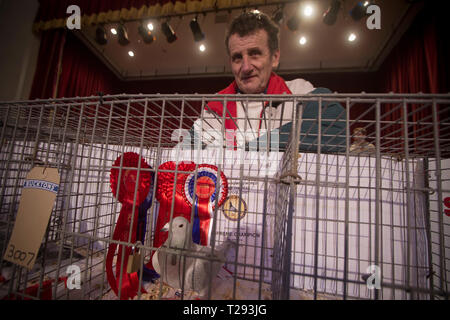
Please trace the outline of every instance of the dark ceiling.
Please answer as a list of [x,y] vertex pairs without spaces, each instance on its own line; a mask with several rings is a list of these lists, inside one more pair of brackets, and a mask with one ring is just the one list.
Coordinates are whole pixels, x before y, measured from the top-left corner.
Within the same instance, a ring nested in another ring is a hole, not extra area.
[[[348,14],[358,1],[354,0],[343,1],[335,24],[331,26],[325,24],[321,19],[330,4],[329,0],[287,2],[283,7],[284,18],[280,26],[280,38],[281,60],[277,72],[282,74],[353,71],[363,72],[376,70],[407,28],[416,14],[418,9],[405,0],[382,0],[376,1],[381,13],[381,29],[368,30],[366,16],[357,22]],[[137,30],[141,22],[135,21],[125,23],[130,43],[126,46],[121,46],[109,30],[117,25],[106,25],[108,43],[102,46],[96,43],[95,38],[96,27],[84,28],[79,36],[98,57],[122,80],[145,80],[166,78],[213,77],[230,75],[230,70],[224,44],[224,37],[230,19],[242,11],[238,10],[213,12],[199,15],[198,20],[205,36],[204,44],[207,49],[201,53],[189,27],[189,22],[196,16],[188,15],[171,18],[169,22],[179,39],[169,44],[160,29],[160,22],[153,21],[156,40],[150,44],[144,43]],[[286,21],[294,14],[300,13],[300,28],[294,32],[287,28]],[[277,5],[258,6],[259,10],[271,15],[277,10]],[[302,15],[303,7],[309,4],[313,9],[313,13],[309,18]],[[358,36],[354,42],[348,42],[348,36],[351,32]],[[300,45],[298,41],[303,35],[307,40],[306,45]],[[129,50],[134,52],[134,58],[128,55]]]

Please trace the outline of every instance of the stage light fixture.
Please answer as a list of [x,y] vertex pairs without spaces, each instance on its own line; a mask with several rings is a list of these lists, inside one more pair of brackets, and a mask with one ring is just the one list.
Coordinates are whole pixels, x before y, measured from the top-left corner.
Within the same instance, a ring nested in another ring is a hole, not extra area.
[[274,13],[272,17],[272,19],[276,24],[281,25],[282,21],[284,17],[283,10],[283,8],[278,8]]
[[172,43],[177,40],[177,37],[175,33],[172,28],[167,21],[162,23],[161,28],[163,33],[166,37],[168,43]]
[[128,34],[125,25],[121,24],[120,24],[117,30],[118,37],[118,41],[120,45],[125,46],[129,44],[130,42],[128,38]]
[[148,27],[143,27],[145,26],[141,25],[138,27],[138,31],[143,40],[146,44],[151,44],[156,38],[151,30],[148,29]]
[[148,23],[147,26],[148,30],[153,31],[154,29],[153,23]]
[[134,55],[135,55],[133,51],[129,51],[128,54],[130,57],[134,57]]
[[204,52],[206,49],[205,45],[203,44],[202,43],[199,47],[199,50],[202,52]]
[[205,37],[204,33],[202,33],[200,26],[198,22],[197,17],[194,18],[194,19],[190,21],[190,27],[194,37],[194,41],[197,42],[201,41],[205,39]]
[[330,5],[326,12],[324,13],[323,18],[323,22],[329,26],[334,25],[337,19],[337,17],[341,4],[340,0],[332,0]]
[[96,35],[95,39],[98,44],[101,45],[106,45],[107,43],[107,37],[105,28],[102,26],[98,26],[96,30]]
[[299,27],[300,21],[300,17],[299,19],[298,13],[295,13],[287,22],[287,26],[289,30],[293,31],[297,31]]
[[367,8],[371,3],[371,1],[359,1],[352,9],[350,12],[350,16],[354,19],[352,20],[358,21],[360,20],[367,15],[367,11],[366,13]]
[[117,35],[117,29],[113,27],[113,28],[110,29],[110,31],[113,35]]

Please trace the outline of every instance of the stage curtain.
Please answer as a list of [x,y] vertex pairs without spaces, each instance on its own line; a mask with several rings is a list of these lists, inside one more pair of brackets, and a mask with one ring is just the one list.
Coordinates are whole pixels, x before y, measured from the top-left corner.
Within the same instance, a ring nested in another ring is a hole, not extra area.
[[63,29],[47,30],[42,33],[41,43],[37,67],[34,78],[31,92],[30,99],[41,99],[97,95],[100,91],[104,94],[114,94],[116,87],[120,86],[118,78],[93,54],[89,50],[75,35]]
[[94,95],[97,96],[100,92],[104,94],[114,94],[114,90],[119,84],[119,79],[104,65],[102,61],[95,56],[78,38],[71,33],[68,33],[62,61],[61,73],[58,86],[57,97],[81,97]]
[[[406,93],[429,93],[434,94],[439,93],[442,87],[439,83],[441,69],[437,66],[443,55],[438,46],[438,15],[432,8],[426,7],[416,18],[410,28],[404,35],[383,65],[381,72],[385,75],[381,92]],[[424,108],[422,104],[409,104],[407,108],[408,136],[410,152],[421,153],[430,150],[433,142],[432,113],[431,105]],[[382,145],[382,151],[390,153],[397,153],[402,156],[405,142],[404,131],[404,111],[401,105],[384,104],[381,113],[382,129],[381,133]]]
[[62,29],[56,29],[44,32],[41,36],[41,42],[38,57],[38,61],[36,69],[30,94],[30,99],[43,98],[54,98],[56,94],[58,78],[58,69],[59,69],[65,43],[66,30]]

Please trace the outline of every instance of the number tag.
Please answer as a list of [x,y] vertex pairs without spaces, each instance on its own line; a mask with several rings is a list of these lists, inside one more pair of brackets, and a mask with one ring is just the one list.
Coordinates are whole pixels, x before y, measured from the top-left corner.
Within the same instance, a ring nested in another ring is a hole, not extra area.
[[37,254],[43,239],[46,230],[59,187],[60,178],[57,169],[53,168],[35,167],[28,174],[25,181],[13,230],[4,257],[5,260],[27,268],[31,270],[35,262]]

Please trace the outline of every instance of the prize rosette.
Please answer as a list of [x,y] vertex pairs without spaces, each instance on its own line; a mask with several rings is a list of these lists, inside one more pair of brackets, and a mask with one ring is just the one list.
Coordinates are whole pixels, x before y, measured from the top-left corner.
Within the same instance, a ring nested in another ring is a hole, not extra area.
[[[140,205],[145,201],[150,189],[152,182],[152,174],[150,171],[140,170],[138,179],[138,168],[147,169],[151,168],[142,157],[135,153],[131,152],[127,152],[116,159],[110,172],[110,184],[111,190],[114,196],[122,205],[118,219],[113,234],[113,240],[136,243],[137,239],[137,233],[142,234],[143,231],[138,232],[139,219]],[[109,246],[106,261],[106,269],[108,281],[113,291],[118,295],[118,289],[120,286],[120,275],[122,274],[121,292],[120,299],[128,299],[134,297],[137,293],[138,286],[136,284],[139,280],[136,272],[130,274],[126,273],[128,258],[133,248],[126,246],[124,252],[124,261],[122,269],[122,261],[123,245],[119,246],[116,263],[116,271],[114,275],[112,266],[115,253],[118,245],[112,242]],[[130,238],[130,230],[131,232],[131,241]]]
[[[165,242],[168,236],[167,232],[160,232],[164,225],[172,219],[178,216],[182,216],[191,222],[191,215],[193,220],[192,241],[201,245],[208,245],[210,237],[214,210],[216,205],[221,206],[227,197],[228,191],[228,184],[227,179],[222,171],[219,177],[217,167],[213,165],[203,164],[197,165],[192,162],[180,162],[178,165],[174,162],[170,161],[162,164],[159,168],[157,183],[156,197],[159,203],[159,209],[155,233],[154,246],[159,247]],[[173,204],[173,212],[171,209]]]
[[[209,244],[213,215],[213,211],[215,208],[217,196],[218,198],[217,206],[220,207],[226,199],[228,192],[228,186],[226,178],[222,170],[220,177],[219,178],[217,166],[202,164],[198,166],[197,177],[195,180],[196,174],[194,173],[189,174],[186,179],[184,189],[183,196],[185,200],[190,206],[194,206],[194,216],[192,236],[194,242],[205,246]],[[220,185],[220,191],[218,195],[219,188],[215,188]]]

